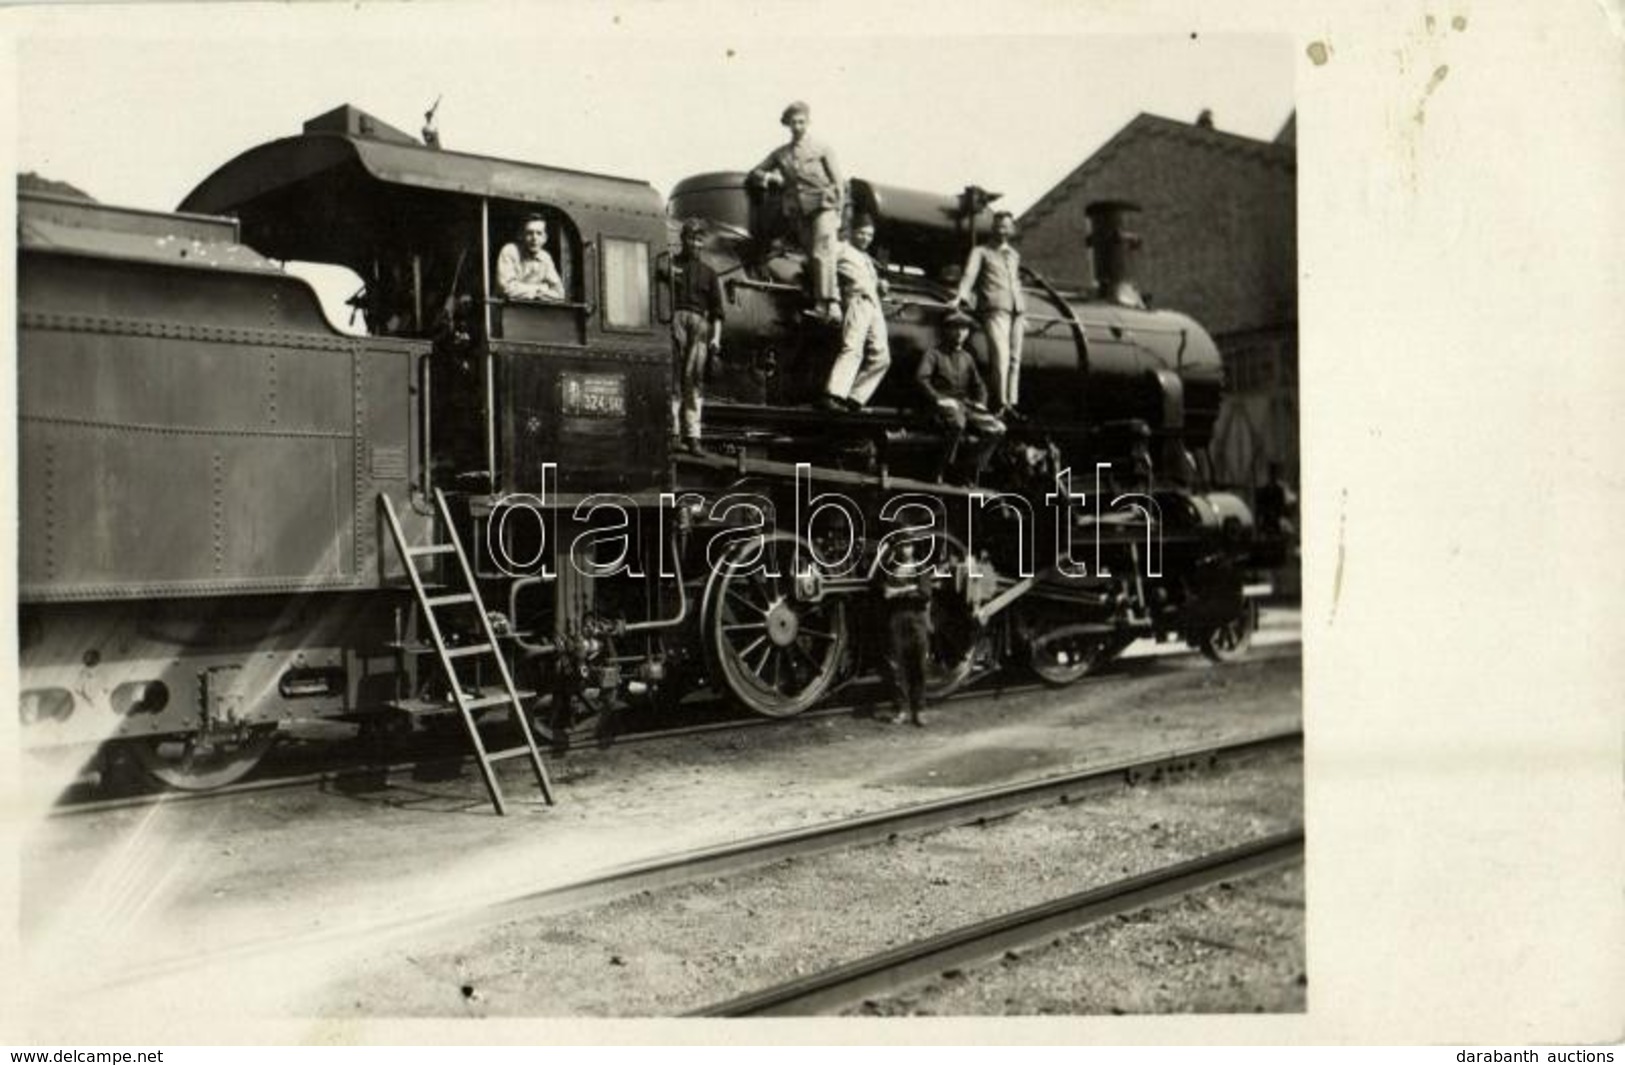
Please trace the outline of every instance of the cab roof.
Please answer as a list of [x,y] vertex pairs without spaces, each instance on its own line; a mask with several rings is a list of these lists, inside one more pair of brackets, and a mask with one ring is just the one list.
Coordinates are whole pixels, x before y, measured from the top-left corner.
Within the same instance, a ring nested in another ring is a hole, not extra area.
[[[273,219],[272,232],[306,231],[308,242],[334,215],[354,211],[368,213],[395,192],[408,202],[420,202],[423,194],[446,193],[548,206],[570,213],[580,224],[593,215],[626,215],[664,219],[663,200],[648,182],[445,150],[425,145],[349,104],[305,122],[302,133],[251,148],[217,169],[182,200],[180,211],[238,216],[251,242]],[[264,247],[265,252],[282,257],[311,257],[307,252],[291,256],[285,248]]]

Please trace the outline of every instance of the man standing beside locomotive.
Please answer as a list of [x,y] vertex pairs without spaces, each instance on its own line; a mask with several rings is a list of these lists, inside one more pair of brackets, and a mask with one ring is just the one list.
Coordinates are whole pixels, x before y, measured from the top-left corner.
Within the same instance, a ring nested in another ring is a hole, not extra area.
[[496,269],[497,292],[505,299],[562,301],[565,297],[562,280],[550,255],[546,250],[547,226],[542,216],[533,214],[527,218],[521,228],[519,243],[507,243],[499,252]]
[[992,451],[1006,431],[1004,424],[986,409],[987,390],[965,345],[974,322],[969,316],[956,309],[947,314],[943,324],[944,342],[928,351],[921,359],[916,376],[918,385],[934,406],[947,435],[947,443],[939,472],[939,481],[953,470],[961,442],[966,435],[972,436],[975,448],[967,478],[972,484],[977,481]]
[[1025,329],[1025,296],[1020,279],[1020,256],[1011,243],[1015,220],[1010,212],[1002,211],[994,214],[992,234],[989,241],[974,248],[966,264],[955,300],[956,304],[969,308],[974,297],[990,347],[994,412],[1004,416],[1012,415],[1019,396],[1019,375]]
[[811,279],[811,292],[816,305],[813,316],[833,324],[840,318],[836,285],[836,244],[845,205],[845,183],[832,151],[805,136],[811,116],[807,103],[796,101],[786,107],[779,121],[790,130],[791,142],[778,148],[750,173],[750,182],[764,189],[781,188],[785,215],[797,231],[803,250],[808,254],[807,272]]
[[880,384],[890,364],[888,337],[880,301],[887,287],[868,251],[875,234],[874,222],[864,216],[854,220],[850,242],[839,245],[837,268],[842,309],[840,350],[831,368],[822,405],[825,409],[856,411],[864,407]]
[[673,422],[680,435],[683,449],[693,453],[700,451],[704,377],[708,359],[720,350],[722,324],[725,313],[720,282],[714,270],[700,258],[705,229],[702,221],[690,218],[683,223],[681,231],[682,250],[671,262],[673,301],[672,335],[676,374],[680,387],[679,395],[673,396]]
[[879,590],[887,621],[889,640],[889,660],[896,710],[894,723],[923,727],[924,685],[930,647],[931,624],[929,612],[933,583],[932,569],[918,559],[913,541],[899,542],[879,568]]

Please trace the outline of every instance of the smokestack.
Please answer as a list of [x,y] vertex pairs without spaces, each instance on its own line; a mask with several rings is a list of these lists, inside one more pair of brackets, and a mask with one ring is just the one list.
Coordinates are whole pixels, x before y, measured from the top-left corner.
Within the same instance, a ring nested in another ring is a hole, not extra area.
[[1091,227],[1087,242],[1092,251],[1094,270],[1100,296],[1107,300],[1131,307],[1144,307],[1134,276],[1134,253],[1141,244],[1140,235],[1126,229],[1126,215],[1142,210],[1138,205],[1128,201],[1111,200],[1091,202],[1084,208]]

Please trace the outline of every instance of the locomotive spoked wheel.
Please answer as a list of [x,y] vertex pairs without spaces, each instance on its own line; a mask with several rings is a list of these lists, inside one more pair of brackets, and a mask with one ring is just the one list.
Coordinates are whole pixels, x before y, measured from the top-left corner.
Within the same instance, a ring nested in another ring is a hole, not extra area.
[[1057,687],[1067,686],[1104,666],[1131,643],[1133,638],[1113,633],[1105,633],[1079,626],[1064,626],[1034,635],[1029,646],[1029,667],[1044,683]]
[[1214,627],[1201,635],[1198,640],[1198,645],[1205,656],[1215,663],[1230,662],[1245,656],[1249,650],[1257,627],[1258,611],[1256,601],[1249,599],[1244,602],[1241,611],[1229,622]]
[[250,730],[240,738],[222,738],[203,742],[198,734],[149,738],[130,742],[128,749],[137,765],[150,778],[173,789],[187,791],[205,791],[226,786],[240,780],[255,768],[274,744],[277,730],[274,725]]
[[[832,597],[816,602],[799,601],[793,592],[797,564],[805,565],[806,550],[794,536],[780,532],[735,546],[715,574],[707,636],[708,647],[722,683],[745,707],[772,718],[794,716],[816,704],[830,688],[844,658],[848,636],[843,603]],[[752,560],[756,543],[761,545],[759,556],[747,567],[740,563]]]

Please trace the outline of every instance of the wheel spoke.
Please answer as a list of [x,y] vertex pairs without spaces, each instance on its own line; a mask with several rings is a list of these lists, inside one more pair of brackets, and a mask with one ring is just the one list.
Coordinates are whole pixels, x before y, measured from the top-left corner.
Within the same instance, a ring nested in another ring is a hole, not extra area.
[[767,627],[766,621],[760,622],[745,622],[730,624],[722,624],[722,631],[726,633],[745,631],[765,631]]
[[769,639],[765,634],[759,636],[743,649],[737,652],[739,658],[748,662],[747,656]]
[[749,609],[764,617],[768,614],[768,609],[753,602],[740,590],[730,584],[725,591],[727,595]]
[[[753,667],[744,655],[740,657],[758,678],[763,678],[766,664],[771,657],[774,649],[772,643],[768,643],[763,651],[761,660]],[[766,638],[764,636],[761,641],[765,642]]]

